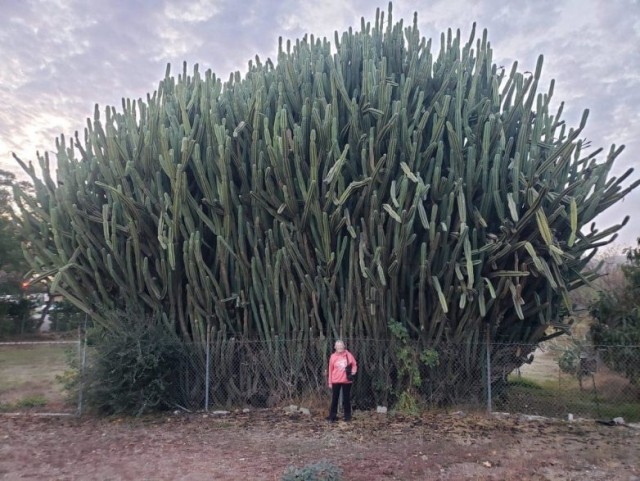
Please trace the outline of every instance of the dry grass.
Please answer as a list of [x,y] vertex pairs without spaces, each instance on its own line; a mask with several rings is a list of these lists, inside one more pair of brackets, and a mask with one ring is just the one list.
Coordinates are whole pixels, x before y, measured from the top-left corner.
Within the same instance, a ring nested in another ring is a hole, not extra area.
[[530,364],[524,364],[519,371],[521,376],[530,379],[541,382],[552,381],[557,381],[560,372],[557,361],[558,353],[547,348],[538,348],[534,353],[534,361]]
[[20,406],[23,400],[36,398],[45,399],[47,405],[60,405],[64,403],[65,395],[60,384],[56,380],[56,376],[63,374],[67,367],[66,358],[70,349],[75,349],[74,345],[44,344],[27,344],[23,345],[0,345],[0,405],[7,406]]

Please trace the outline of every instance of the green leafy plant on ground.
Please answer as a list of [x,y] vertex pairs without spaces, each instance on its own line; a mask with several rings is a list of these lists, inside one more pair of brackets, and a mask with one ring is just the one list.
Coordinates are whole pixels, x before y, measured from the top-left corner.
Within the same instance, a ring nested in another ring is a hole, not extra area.
[[291,466],[286,469],[280,481],[341,481],[344,479],[342,469],[331,462],[326,460],[322,460],[315,463],[308,464],[300,468]]
[[43,407],[47,405],[49,401],[44,395],[30,395],[22,398],[14,402],[10,403],[0,403],[0,412],[10,412],[19,410],[24,409],[29,409]]
[[48,401],[46,397],[42,395],[32,395],[34,396],[29,396],[21,399],[13,404],[19,408],[28,408],[41,407],[47,405]]
[[390,332],[396,341],[393,345],[398,362],[398,381],[396,385],[399,393],[395,409],[401,412],[411,414],[417,414],[419,410],[419,399],[423,381],[423,377],[421,373],[437,367],[439,363],[439,355],[437,350],[431,348],[420,351],[417,343],[411,341],[409,334],[405,326],[391,319],[389,325]]

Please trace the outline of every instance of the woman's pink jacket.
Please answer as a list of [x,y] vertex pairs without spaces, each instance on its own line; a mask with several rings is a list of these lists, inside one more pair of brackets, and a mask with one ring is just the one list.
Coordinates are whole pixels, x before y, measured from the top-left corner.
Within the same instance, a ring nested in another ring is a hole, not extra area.
[[346,349],[342,353],[334,352],[331,356],[329,361],[328,376],[328,384],[331,388],[333,384],[350,383],[352,382],[347,379],[346,371],[345,371],[347,364],[352,363],[352,374],[357,373],[357,363],[353,355]]

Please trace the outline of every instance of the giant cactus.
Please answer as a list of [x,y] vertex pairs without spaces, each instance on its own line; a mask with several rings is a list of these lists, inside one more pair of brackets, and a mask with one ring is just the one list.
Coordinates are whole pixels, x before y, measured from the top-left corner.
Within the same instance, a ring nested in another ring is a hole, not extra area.
[[35,202],[22,197],[25,252],[36,274],[52,280],[52,287],[109,329],[122,329],[112,312],[126,305],[157,316],[184,339],[201,341],[210,327],[218,339],[245,337],[263,340],[275,350],[277,336],[299,339],[303,346],[312,336],[387,339],[389,320],[400,322],[420,345],[435,348],[444,342],[475,344],[488,329],[492,340],[535,344],[549,335],[550,326],[562,332],[561,306],[568,306],[568,293],[597,275],[586,268],[595,248],[611,241],[624,222],[602,231],[584,227],[639,184],[623,185],[631,170],[618,178],[608,175],[621,149],[613,147],[602,161],[599,150],[584,154],[580,137],[588,114],[576,128],[569,128],[561,118],[562,104],[552,112],[553,82],[546,93],[538,93],[542,56],[533,74],[519,72],[515,63],[509,72],[494,65],[486,31],[464,43],[459,32],[443,34],[437,54],[419,33],[416,17],[410,27],[392,21],[390,8],[387,17],[379,11],[373,25],[363,20],[360,30],[336,33],[334,43],[310,35],[293,43],[281,41],[277,60],[251,62],[244,77],[234,73],[225,83],[209,71],[171,76],[169,70],[156,91],[143,100],[123,100],[122,109],[96,110],[82,137],[58,139],[55,175],[47,153],[37,157],[42,173],[21,162],[37,186]]

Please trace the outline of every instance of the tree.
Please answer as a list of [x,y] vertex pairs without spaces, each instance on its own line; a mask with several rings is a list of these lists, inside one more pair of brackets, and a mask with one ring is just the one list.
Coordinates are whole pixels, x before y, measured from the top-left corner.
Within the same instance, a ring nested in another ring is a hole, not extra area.
[[56,332],[64,332],[84,327],[84,322],[86,318],[86,314],[81,311],[71,303],[65,300],[55,302],[51,302],[49,307],[46,312],[50,320],[49,330]]
[[[464,359],[464,375],[456,375],[456,384],[478,383],[484,350],[478,344],[487,335],[493,340],[525,347],[501,347],[516,368],[539,341],[564,332],[561,307],[570,308],[568,293],[598,275],[585,268],[599,246],[608,244],[626,221],[601,231],[584,227],[640,183],[623,186],[631,171],[613,179],[608,174],[622,149],[613,146],[602,162],[602,148],[586,154],[580,136],[586,124],[587,111],[578,127],[569,128],[562,119],[562,105],[552,112],[553,81],[546,93],[537,94],[543,61],[541,56],[534,73],[520,73],[515,63],[509,72],[494,64],[486,30],[477,41],[473,30],[466,44],[458,33],[442,34],[440,53],[431,54],[431,42],[420,37],[416,17],[411,27],[392,22],[390,6],[387,21],[379,10],[373,25],[363,20],[361,30],[336,33],[334,45],[312,36],[280,44],[277,61],[251,62],[244,78],[237,73],[224,83],[210,71],[171,76],[169,70],[157,91],[138,101],[124,100],[120,112],[109,106],[102,119],[98,107],[83,136],[58,139],[56,181],[47,154],[38,157],[42,175],[18,159],[36,185],[36,197],[23,212],[22,225],[32,268],[43,276],[54,275],[52,287],[108,330],[116,332],[127,327],[112,313],[137,307],[142,318],[154,317],[187,342],[205,340],[209,328],[219,342],[237,338],[261,339],[268,344],[281,337],[301,340],[299,359],[307,359],[303,342],[319,337],[390,339],[390,326],[400,322],[420,352],[447,344],[465,345],[460,351],[448,350],[451,360]],[[383,342],[371,368],[374,376],[385,380],[392,363]],[[445,357],[440,357],[440,375],[449,376]]]
[[[14,174],[8,171],[0,170],[0,294],[14,294],[20,292],[21,283],[23,274],[28,270],[28,266],[22,254],[19,232],[19,225],[13,216],[12,204],[13,196],[11,189],[16,182]],[[28,188],[26,184],[22,188],[28,192]]]
[[603,348],[601,352],[604,360],[612,369],[622,373],[634,384],[640,380],[640,238],[638,238],[638,247],[628,249],[627,254],[628,263],[621,267],[625,282],[621,288],[615,289],[607,289],[600,291],[599,296],[592,304],[590,310],[595,321],[591,329],[591,333],[594,343]]
[[[36,328],[36,323],[31,321],[31,303],[22,295],[24,290],[23,285],[24,276],[29,268],[22,252],[20,237],[20,227],[15,218],[12,206],[13,202],[13,194],[11,190],[17,183],[14,174],[0,169],[0,336],[20,333],[31,332]],[[21,188],[25,195],[29,195],[29,185],[25,182],[21,184]]]

